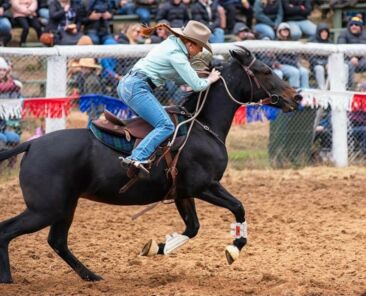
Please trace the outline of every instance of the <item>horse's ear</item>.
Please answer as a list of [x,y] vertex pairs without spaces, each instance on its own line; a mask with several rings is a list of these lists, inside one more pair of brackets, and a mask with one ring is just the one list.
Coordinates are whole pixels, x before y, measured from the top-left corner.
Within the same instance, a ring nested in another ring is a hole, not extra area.
[[229,52],[232,58],[233,58],[240,61],[240,55],[238,51],[236,50],[229,50]]

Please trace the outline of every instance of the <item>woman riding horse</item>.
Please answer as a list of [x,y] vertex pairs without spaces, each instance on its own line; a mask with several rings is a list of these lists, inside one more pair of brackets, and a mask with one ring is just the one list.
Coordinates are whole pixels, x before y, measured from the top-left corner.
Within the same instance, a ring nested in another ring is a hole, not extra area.
[[220,76],[220,72],[214,69],[207,78],[200,78],[194,69],[190,66],[190,59],[202,51],[203,47],[212,52],[211,45],[207,42],[212,32],[203,24],[196,21],[190,21],[183,30],[172,28],[165,24],[159,24],[154,27],[142,28],[143,32],[148,35],[158,28],[163,27],[168,29],[172,35],[149,52],[146,57],[138,61],[132,69],[120,82],[117,89],[120,97],[127,105],[154,128],[139,144],[132,152],[130,156],[121,158],[123,163],[129,166],[132,165],[142,170],[146,173],[150,172],[143,166],[152,162],[149,158],[158,146],[172,134],[175,128],[173,123],[169,116],[162,106],[153,94],[153,90],[156,86],[163,85],[166,80],[172,80],[179,84],[186,83],[195,91],[203,91],[211,84],[217,81]]

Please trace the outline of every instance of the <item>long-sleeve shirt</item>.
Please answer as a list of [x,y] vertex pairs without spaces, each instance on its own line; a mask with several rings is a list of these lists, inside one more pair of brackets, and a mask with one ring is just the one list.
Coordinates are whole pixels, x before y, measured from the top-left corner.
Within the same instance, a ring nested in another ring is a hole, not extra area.
[[253,8],[255,16],[257,23],[263,23],[268,25],[272,27],[276,27],[282,22],[283,18],[283,10],[281,1],[277,0],[275,0],[266,6],[264,6],[260,0],[256,0]]
[[195,91],[201,91],[207,88],[209,84],[208,80],[205,78],[200,78],[191,65],[188,56],[188,52],[184,44],[181,39],[173,35],[172,35],[151,50],[147,55],[147,56],[139,60],[132,69],[132,71],[138,71],[147,75],[157,87],[164,84],[166,80],[172,80],[178,85],[187,84]]

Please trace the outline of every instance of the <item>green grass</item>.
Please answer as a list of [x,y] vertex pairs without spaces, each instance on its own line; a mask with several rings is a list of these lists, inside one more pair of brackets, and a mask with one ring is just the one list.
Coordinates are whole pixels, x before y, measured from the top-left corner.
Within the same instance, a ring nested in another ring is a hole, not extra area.
[[267,168],[270,166],[269,162],[269,158],[267,149],[257,150],[233,150],[228,152],[230,164],[232,168],[239,169],[245,169],[243,168],[250,169],[248,168],[256,169],[260,169]]

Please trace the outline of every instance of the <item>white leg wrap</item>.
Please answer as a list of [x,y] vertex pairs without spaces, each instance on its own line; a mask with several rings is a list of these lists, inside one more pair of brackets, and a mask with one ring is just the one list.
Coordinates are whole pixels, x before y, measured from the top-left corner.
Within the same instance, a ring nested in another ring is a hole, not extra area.
[[166,240],[164,250],[164,254],[166,255],[170,253],[176,249],[180,247],[184,244],[189,240],[189,237],[187,236],[176,233],[172,233],[174,234],[168,235],[166,236]]

